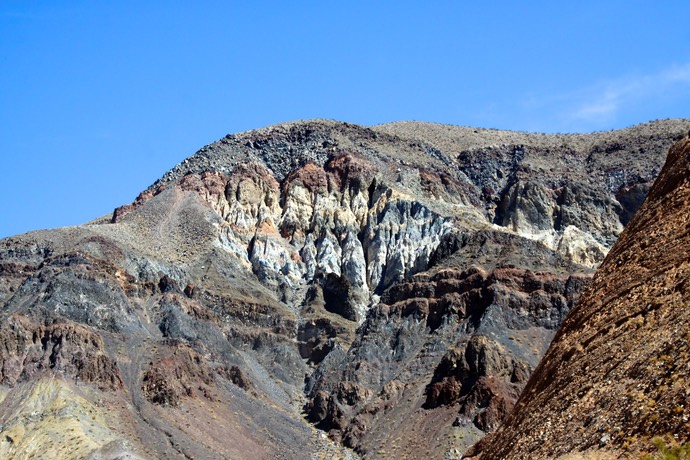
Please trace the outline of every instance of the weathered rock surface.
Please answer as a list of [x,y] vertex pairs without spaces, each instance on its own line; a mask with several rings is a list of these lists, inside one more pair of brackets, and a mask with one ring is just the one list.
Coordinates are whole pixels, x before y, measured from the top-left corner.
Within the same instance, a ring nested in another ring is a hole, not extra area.
[[[454,447],[453,440],[461,436],[466,444],[495,427],[512,408],[531,371],[543,353],[556,328],[574,303],[589,277],[585,274],[564,275],[507,267],[495,268],[489,272],[475,266],[462,271],[442,265],[386,290],[377,306],[373,307],[348,352],[337,350],[326,357],[312,377],[307,387],[310,400],[306,408],[310,420],[346,445],[369,455],[382,449],[389,455],[412,458],[428,451],[444,452]],[[429,428],[396,440],[395,433],[405,429],[410,420]]]
[[3,384],[12,386],[21,381],[31,380],[36,375],[47,369],[71,375],[85,383],[93,383],[104,389],[120,389],[123,384],[118,368],[106,352],[102,337],[94,331],[77,323],[57,321],[47,325],[33,323],[25,316],[15,315],[7,318],[0,327],[0,337],[2,341],[0,352],[0,366]]
[[519,400],[516,409],[496,433],[484,439],[469,455],[480,458],[532,459],[565,457],[577,453],[582,458],[640,458],[647,453],[661,458],[663,450],[685,445],[690,439],[688,380],[690,376],[689,311],[686,306],[690,298],[688,254],[690,250],[690,237],[688,233],[688,204],[690,200],[690,138],[686,137],[671,148],[666,164],[643,205],[607,257],[576,308],[570,313]]
[[[581,135],[542,135],[413,123],[396,123],[369,128],[324,120],[289,123],[229,136],[200,150],[108,218],[77,227],[29,233],[0,241],[0,381],[5,399],[0,405],[0,453],[14,459],[22,452],[53,452],[62,458],[296,458],[325,455],[356,457],[356,453],[327,439],[325,434],[369,458],[399,456],[440,458],[457,453],[495,427],[511,407],[556,330],[616,238],[640,204],[662,164],[669,145],[687,132],[688,120],[663,120],[619,131]],[[72,452],[55,446],[67,440],[75,442]],[[42,436],[23,436],[28,431],[41,431]]]

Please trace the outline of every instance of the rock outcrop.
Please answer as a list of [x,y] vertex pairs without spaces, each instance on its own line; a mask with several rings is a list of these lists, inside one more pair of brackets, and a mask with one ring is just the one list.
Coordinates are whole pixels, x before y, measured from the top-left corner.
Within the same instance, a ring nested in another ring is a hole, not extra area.
[[[530,373],[547,346],[557,327],[578,298],[579,293],[589,279],[587,274],[561,275],[502,266],[488,271],[473,266],[463,271],[442,264],[387,290],[378,305],[373,307],[348,351],[335,350],[325,358],[307,385],[309,400],[306,409],[310,420],[334,438],[361,452],[376,452],[382,448],[389,455],[411,458],[422,455],[430,448],[429,437],[433,435],[435,451],[447,451],[454,448],[453,440],[461,436],[468,445],[482,433],[493,430],[512,408]],[[408,433],[404,440],[396,440],[395,434],[404,429],[410,419],[430,430]]]
[[22,381],[32,380],[33,376],[49,369],[53,372],[71,375],[77,380],[87,383],[93,383],[104,389],[117,389],[123,386],[122,379],[116,365],[106,352],[103,340],[99,334],[89,328],[73,322],[55,322],[49,325],[36,324],[24,316],[14,315],[6,319],[0,326],[0,339],[2,343],[0,350],[0,376],[3,384],[13,386]]
[[[413,123],[396,123],[369,128],[324,120],[289,123],[227,136],[183,161],[127,205],[94,222],[75,227],[29,233],[0,241],[0,429],[2,455],[13,459],[21,452],[53,452],[61,457],[222,458],[264,458],[424,456],[434,458],[456,455],[496,426],[511,409],[528,376],[611,245],[640,204],[662,164],[668,147],[688,130],[688,120],[663,120],[619,131],[581,135],[542,135]],[[74,451],[55,447],[74,435]],[[45,430],[41,437],[22,436],[28,430]],[[64,398],[74,403],[61,411]]]
[[496,433],[486,438],[469,453],[469,457],[519,459],[564,458],[577,454],[579,458],[641,458],[646,454],[653,458],[672,453],[674,449],[686,451],[690,437],[687,382],[690,377],[690,338],[688,334],[690,287],[688,216],[690,197],[690,137],[685,137],[670,150],[666,164],[642,206],[607,257],[576,308],[570,313],[519,400],[516,409]]

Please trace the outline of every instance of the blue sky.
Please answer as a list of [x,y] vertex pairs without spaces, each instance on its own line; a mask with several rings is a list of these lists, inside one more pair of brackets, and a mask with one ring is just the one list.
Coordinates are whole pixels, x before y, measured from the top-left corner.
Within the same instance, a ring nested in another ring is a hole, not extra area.
[[322,117],[368,125],[408,119],[463,125],[546,132],[571,132],[615,129],[659,118],[690,117],[690,4],[686,1],[638,1],[350,2],[70,1],[0,1],[0,148],[3,172],[0,187],[0,237],[37,229],[79,224],[111,212],[114,207],[127,203],[176,163],[225,135],[289,120]]

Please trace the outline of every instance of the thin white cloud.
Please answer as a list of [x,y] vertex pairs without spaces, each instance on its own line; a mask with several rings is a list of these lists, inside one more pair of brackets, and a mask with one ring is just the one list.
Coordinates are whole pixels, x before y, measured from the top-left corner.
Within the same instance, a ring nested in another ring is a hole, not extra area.
[[627,105],[661,95],[675,89],[679,86],[685,86],[690,87],[690,63],[682,66],[675,66],[652,75],[630,76],[602,83],[583,91],[577,96],[582,102],[576,105],[568,118],[573,122],[599,123],[614,120],[621,110]]

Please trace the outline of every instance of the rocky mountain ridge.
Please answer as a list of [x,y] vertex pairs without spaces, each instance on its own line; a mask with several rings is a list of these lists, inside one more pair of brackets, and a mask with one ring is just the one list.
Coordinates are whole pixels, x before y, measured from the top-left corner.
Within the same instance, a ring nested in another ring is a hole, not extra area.
[[570,313],[526,388],[514,412],[496,433],[484,439],[469,455],[481,458],[531,459],[546,458],[562,458],[577,453],[582,458],[641,458],[645,455],[680,459],[678,452],[687,452],[690,429],[688,410],[690,359],[688,352],[688,282],[689,276],[687,256],[690,246],[687,220],[690,197],[690,137],[685,137],[671,149],[665,166],[645,202],[605,260],[577,307]]
[[[292,458],[325,455],[380,457],[425,455],[436,458],[457,454],[499,424],[512,406],[562,320],[576,302],[589,277],[643,199],[662,164],[669,145],[687,132],[688,120],[664,120],[619,131],[586,135],[537,135],[406,122],[367,128],[333,121],[316,120],[279,125],[223,138],[176,166],[129,205],[116,209],[110,217],[86,225],[11,237],[0,242],[1,378],[5,399],[0,405],[1,450],[9,459],[21,452],[40,452],[69,438],[77,448],[61,457],[115,457]],[[59,427],[72,416],[81,421],[69,434]],[[37,399],[35,388],[43,388],[58,399]],[[21,434],[36,429],[47,435],[36,439]],[[72,401],[62,413],[54,404],[63,400]]]

